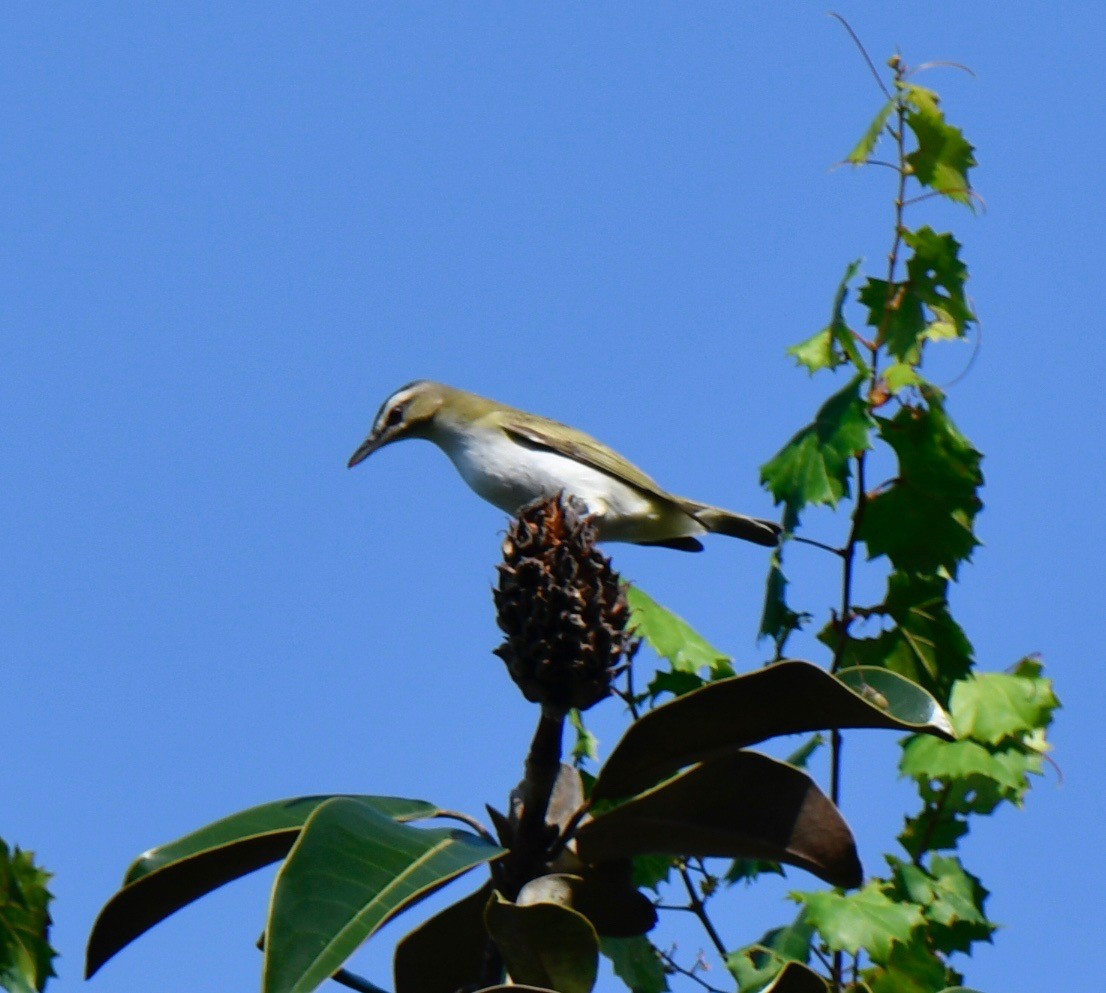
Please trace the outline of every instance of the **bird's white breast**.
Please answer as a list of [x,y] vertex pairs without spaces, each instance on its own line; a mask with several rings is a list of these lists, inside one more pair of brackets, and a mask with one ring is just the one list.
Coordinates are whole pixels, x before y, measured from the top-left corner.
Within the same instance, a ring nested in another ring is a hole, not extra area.
[[653,510],[652,504],[639,491],[612,477],[591,467],[551,451],[524,446],[515,442],[500,430],[460,437],[454,436],[442,439],[439,443],[470,487],[482,497],[501,509],[512,514],[525,504],[540,497],[549,497],[563,490],[582,499],[593,513],[600,515],[610,523],[622,518],[649,517]]

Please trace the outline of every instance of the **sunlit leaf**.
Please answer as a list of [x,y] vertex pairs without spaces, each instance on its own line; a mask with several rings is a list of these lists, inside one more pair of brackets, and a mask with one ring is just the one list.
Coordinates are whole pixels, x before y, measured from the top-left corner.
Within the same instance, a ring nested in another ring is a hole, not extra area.
[[761,468],[761,481],[771,492],[776,502],[785,505],[784,523],[787,530],[794,530],[803,507],[821,504],[835,505],[844,497],[849,495],[850,458],[870,447],[870,435],[874,422],[860,391],[865,376],[858,374],[844,387],[830,397],[817,413],[813,422],[795,434],[781,450]]
[[959,203],[971,206],[969,170],[976,165],[973,146],[966,140],[961,129],[947,123],[936,92],[915,84],[900,84],[904,98],[911,109],[906,116],[906,124],[914,134],[918,148],[906,156],[915,178],[922,184]]
[[979,543],[973,532],[973,522],[982,505],[977,492],[984,482],[980,469],[981,455],[961,433],[946,414],[940,392],[928,387],[924,391],[928,406],[905,406],[891,419],[879,419],[879,434],[894,450],[898,458],[898,472],[893,484],[870,498],[860,527],[860,537],[867,545],[870,557],[887,556],[898,571],[905,573],[937,574],[942,568],[954,579],[960,562],[968,558]]
[[849,264],[835,294],[830,323],[823,329],[805,341],[788,349],[788,354],[793,356],[798,363],[813,373],[825,368],[834,368],[851,360],[860,373],[868,374],[868,366],[860,354],[853,334],[844,318],[844,310],[849,284],[859,272],[862,259]]
[[877,144],[891,114],[895,110],[896,102],[892,100],[886,103],[879,111],[858,143],[846,158],[847,162],[856,165],[862,165],[869,159]]
[[485,915],[486,925],[503,957],[512,980],[522,983],[547,987],[560,993],[590,993],[597,976],[599,942],[593,927],[582,915],[567,907],[552,903],[538,903],[521,907],[498,896],[488,907]]
[[503,849],[467,832],[453,829],[421,829],[402,824],[378,812],[372,805],[356,799],[335,798],[320,806],[310,817],[276,878],[267,925],[263,993],[310,993],[336,971],[365,939],[392,917],[457,876],[504,853]]
[[44,988],[48,979],[54,975],[53,962],[57,954],[48,942],[52,920],[48,909],[53,896],[46,887],[52,875],[35,864],[34,853],[10,847],[0,838],[0,986],[12,993],[36,993]]
[[927,920],[927,937],[932,946],[941,952],[969,952],[973,943],[990,940],[997,926],[987,919],[984,908],[988,893],[977,877],[966,871],[956,857],[934,855],[925,866],[888,857],[892,872],[892,878],[899,898],[920,905]]
[[806,920],[816,928],[830,949],[855,954],[865,949],[877,962],[887,961],[893,942],[907,942],[912,930],[924,922],[919,906],[893,901],[882,891],[880,881],[873,881],[861,890],[847,894],[831,891],[796,893],[791,896],[806,907]]
[[730,657],[712,646],[684,620],[658,603],[637,586],[628,586],[626,590],[634,629],[658,655],[670,662],[674,671],[695,675],[705,671],[714,679],[734,674]]
[[928,944],[925,932],[919,931],[906,941],[896,942],[882,963],[864,971],[864,979],[872,993],[936,993],[947,985],[951,972],[942,960]]
[[1060,706],[1050,680],[1033,675],[994,673],[978,673],[957,683],[953,689],[951,708],[954,723],[960,735],[991,744],[998,744],[1009,738],[1022,737],[1049,726],[1054,710]]

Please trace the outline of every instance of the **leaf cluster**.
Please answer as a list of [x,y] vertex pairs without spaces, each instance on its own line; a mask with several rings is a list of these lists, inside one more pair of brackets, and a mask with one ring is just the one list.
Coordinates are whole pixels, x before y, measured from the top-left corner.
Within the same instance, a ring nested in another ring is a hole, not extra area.
[[47,887],[51,875],[36,864],[33,853],[10,847],[0,838],[0,986],[12,993],[36,993],[44,988],[48,979],[55,975],[53,961],[57,954],[49,943],[50,918],[49,907],[52,897]]

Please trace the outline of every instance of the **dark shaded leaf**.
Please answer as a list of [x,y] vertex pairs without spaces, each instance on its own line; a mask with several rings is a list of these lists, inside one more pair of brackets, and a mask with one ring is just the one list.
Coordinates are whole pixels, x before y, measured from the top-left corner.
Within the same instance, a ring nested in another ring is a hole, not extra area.
[[776,980],[764,989],[762,993],[826,993],[828,988],[824,979],[817,973],[806,966],[797,962],[788,962],[784,966]]
[[973,532],[973,522],[982,505],[977,493],[983,482],[980,454],[961,433],[944,411],[942,394],[929,386],[922,391],[929,406],[904,407],[891,419],[879,419],[879,434],[894,450],[898,458],[898,474],[892,485],[869,498],[858,536],[866,543],[871,559],[885,554],[897,570],[905,574],[936,574],[943,569],[954,579],[960,562],[970,557],[972,550],[979,544]]
[[666,993],[669,989],[663,961],[656,949],[647,938],[641,936],[629,938],[600,938],[600,952],[611,961],[614,973],[634,993]]
[[783,571],[781,550],[777,547],[772,554],[770,568],[766,582],[765,597],[759,629],[758,636],[771,638],[775,645],[777,656],[782,655],[786,643],[791,634],[800,629],[812,616],[808,613],[798,612],[792,609],[787,601],[786,592],[788,581]]
[[498,896],[487,908],[485,916],[486,925],[503,957],[512,980],[526,984],[542,985],[560,993],[590,993],[596,979],[598,968],[598,939],[588,919],[570,908],[555,903],[538,903],[521,907]]
[[636,887],[658,890],[660,884],[668,881],[674,861],[668,856],[638,856],[633,859],[633,882]]
[[833,728],[877,728],[925,732],[951,737],[946,721],[922,726],[902,720],[868,702],[837,679],[807,661],[783,661],[743,675],[720,680],[656,708],[631,725],[599,773],[592,794],[593,800],[608,800],[631,796],[652,786],[684,766],[723,755],[775,736]]
[[728,884],[733,885],[739,882],[750,883],[762,875],[771,874],[785,876],[783,868],[778,862],[760,859],[739,858],[733,860],[731,864],[723,876],[723,880]]
[[[293,845],[308,817],[334,795],[292,798],[268,803],[233,814],[141,856],[127,869],[124,887],[104,906],[89,937],[86,975],[90,977],[113,955],[163,919],[216,888],[284,857]],[[382,796],[363,796],[356,799],[371,804],[384,815],[402,821],[430,817],[439,809],[424,801]]]
[[865,377],[859,373],[844,387],[830,397],[817,413],[813,422],[796,433],[778,453],[761,467],[761,481],[771,492],[776,502],[784,504],[784,527],[791,532],[797,524],[802,507],[820,504],[835,505],[844,497],[849,495],[850,458],[870,447],[870,435],[874,423],[860,389]]
[[875,339],[878,344],[885,345],[892,354],[908,365],[917,365],[921,358],[921,348],[929,325],[922,297],[915,292],[908,281],[892,282],[870,276],[859,292],[859,302],[869,310],[866,323],[876,329]]
[[863,975],[872,993],[936,993],[946,987],[950,977],[950,971],[940,957],[929,947],[924,930],[919,930],[908,941],[895,943],[885,961],[880,965],[864,970]]
[[53,962],[57,954],[48,942],[52,920],[48,909],[53,896],[46,887],[52,875],[35,864],[34,853],[11,848],[0,838],[0,986],[12,993],[36,993],[44,988],[48,979],[54,975]]
[[561,763],[558,774],[554,782],[546,813],[546,823],[563,830],[584,803],[585,799],[584,785],[579,770],[565,763]]
[[421,829],[398,823],[361,800],[337,797],[320,806],[308,820],[276,879],[267,923],[263,993],[310,993],[339,968],[364,940],[392,917],[457,876],[504,853],[503,849],[465,831],[450,829]]
[[551,873],[530,881],[523,886],[515,902],[521,907],[539,903],[554,903],[571,908],[586,917],[600,937],[630,938],[645,934],[655,926],[657,919],[655,907],[634,885],[632,864],[629,859],[582,867],[579,873]]
[[997,926],[989,921],[984,911],[984,905],[989,894],[978,878],[965,870],[959,860],[953,857],[934,855],[927,867],[889,857],[896,897],[920,905],[927,920],[926,935],[930,947],[945,953],[960,952],[969,953],[973,943],[990,940]]
[[851,832],[839,812],[808,775],[787,764],[753,752],[740,751],[696,765],[672,779],[612,809],[600,813],[580,827],[575,838],[581,858],[593,862],[645,854],[763,858],[799,866],[836,885],[848,887],[859,885],[862,875]]
[[396,946],[394,957],[394,976],[396,993],[450,993],[475,984],[481,976],[488,936],[484,923],[484,911],[494,891],[490,881],[478,890],[433,916],[405,936]]
[[923,923],[921,907],[892,900],[883,890],[881,881],[874,880],[860,890],[847,894],[830,891],[796,893],[791,896],[806,907],[806,920],[816,928],[830,949],[855,954],[864,949],[876,962],[885,962],[890,954],[893,942],[907,942],[912,930]]

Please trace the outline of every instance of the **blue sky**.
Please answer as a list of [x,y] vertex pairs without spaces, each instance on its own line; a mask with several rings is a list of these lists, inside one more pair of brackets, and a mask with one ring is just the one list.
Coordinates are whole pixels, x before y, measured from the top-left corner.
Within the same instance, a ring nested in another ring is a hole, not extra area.
[[[384,396],[411,378],[433,377],[580,425],[623,451],[674,490],[751,513],[771,513],[756,470],[805,421],[829,386],[793,368],[783,349],[822,326],[845,263],[887,251],[890,192],[887,174],[833,170],[878,107],[879,95],[853,46],[819,4],[426,5],[68,4],[9,9],[0,43],[4,145],[2,287],[3,696],[6,708],[0,835],[36,852],[55,873],[58,992],[79,989],[84,937],[134,855],[243,806],[304,792],[357,791],[419,796],[477,813],[517,780],[533,713],[502,673],[489,591],[505,518],[470,494],[431,445],[398,446],[350,473],[343,467]],[[958,59],[978,75],[944,71],[930,78],[978,151],[983,216],[933,205],[912,215],[961,239],[984,335],[973,365],[951,389],[951,412],[988,459],[981,548],[953,602],[987,670],[1039,650],[1066,703],[1053,734],[1065,780],[1043,779],[1027,807],[978,825],[964,858],[994,892],[989,909],[1007,927],[965,967],[972,985],[990,992],[1096,986],[1102,804],[1097,774],[1104,678],[1093,626],[1102,592],[1104,462],[1097,371],[1103,364],[1100,48],[1106,11],[1096,5],[894,4],[840,6],[879,63],[899,45],[908,61]],[[102,993],[157,987],[166,993],[254,987],[269,874],[260,873],[186,910],[113,959],[87,988]],[[718,537],[701,556],[613,545],[616,566],[750,668],[765,657],[754,639],[766,559],[761,550]],[[869,734],[847,753],[845,807],[871,871],[901,822],[893,740]],[[787,884],[740,894],[722,925],[738,943],[789,913],[780,894],[815,882],[796,870]],[[814,610],[832,601],[815,556],[796,561],[796,593]],[[357,968],[387,984],[387,949],[400,927],[359,955]],[[933,375],[948,382],[968,364],[970,348],[949,346]],[[612,702],[594,720],[608,748],[621,720]],[[832,540],[842,523],[816,514],[811,531]]]

